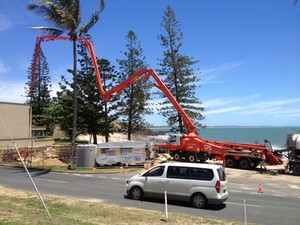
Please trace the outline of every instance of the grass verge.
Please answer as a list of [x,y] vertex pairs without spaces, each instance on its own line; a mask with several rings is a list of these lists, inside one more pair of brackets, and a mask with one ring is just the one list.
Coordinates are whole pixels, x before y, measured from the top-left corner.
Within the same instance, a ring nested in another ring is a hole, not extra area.
[[[0,225],[22,225],[26,224],[35,225],[51,225],[55,224],[68,225],[95,225],[110,224],[115,225],[119,224],[125,225],[130,224],[145,225],[149,224],[153,225],[158,224],[164,224],[167,223],[161,220],[165,218],[165,213],[155,211],[111,205],[104,203],[99,200],[82,200],[70,198],[49,196],[42,196],[52,217],[52,221],[49,220],[47,214],[38,198],[35,194],[14,190],[4,188],[0,186]],[[191,225],[198,224],[230,225],[243,224],[241,223],[237,223],[191,216],[174,213],[169,213],[169,224]]]

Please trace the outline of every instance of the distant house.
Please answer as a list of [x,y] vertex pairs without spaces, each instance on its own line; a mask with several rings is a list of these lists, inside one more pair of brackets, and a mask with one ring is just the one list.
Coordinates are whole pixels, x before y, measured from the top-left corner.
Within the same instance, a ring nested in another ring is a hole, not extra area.
[[[13,148],[13,142],[19,147],[28,147],[34,145],[36,146],[37,144],[35,140],[37,138],[44,138],[45,127],[40,127],[32,128],[32,109],[29,104],[25,104],[4,102],[0,102],[0,149]],[[45,143],[41,144],[45,146]]]

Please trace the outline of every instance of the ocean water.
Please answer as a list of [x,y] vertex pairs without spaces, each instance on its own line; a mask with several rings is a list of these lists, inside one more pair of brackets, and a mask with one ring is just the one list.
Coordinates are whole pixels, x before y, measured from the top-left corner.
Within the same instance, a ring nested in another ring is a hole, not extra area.
[[[271,142],[273,148],[276,149],[285,148],[287,137],[288,134],[292,134],[300,132],[300,126],[298,127],[210,127],[198,129],[199,136],[205,139],[211,140],[232,142],[253,144],[257,143],[259,144],[263,144],[265,139]],[[161,128],[153,129],[154,130],[163,130],[162,126]],[[164,131],[168,131],[169,130],[165,126]]]

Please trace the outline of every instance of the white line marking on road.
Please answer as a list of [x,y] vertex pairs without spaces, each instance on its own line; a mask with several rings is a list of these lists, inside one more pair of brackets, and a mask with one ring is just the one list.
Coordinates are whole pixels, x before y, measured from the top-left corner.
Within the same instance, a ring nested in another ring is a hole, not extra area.
[[56,180],[46,179],[38,178],[34,178],[34,180],[38,180],[50,182],[63,183],[67,183],[69,182]]
[[242,191],[234,190],[229,190],[229,192],[242,193]]
[[72,174],[72,175],[77,176],[82,176],[82,174],[74,174],[76,173]]
[[120,180],[120,178],[114,178],[114,177],[111,179],[116,180]]
[[88,177],[93,177],[93,175],[88,175],[86,174],[83,176]]
[[272,196],[281,197],[287,197],[287,195],[276,194],[272,194]]
[[[239,203],[229,202],[227,200],[226,204],[236,205],[243,206],[245,205],[243,203]],[[253,207],[262,207],[259,205],[246,204],[246,206]]]

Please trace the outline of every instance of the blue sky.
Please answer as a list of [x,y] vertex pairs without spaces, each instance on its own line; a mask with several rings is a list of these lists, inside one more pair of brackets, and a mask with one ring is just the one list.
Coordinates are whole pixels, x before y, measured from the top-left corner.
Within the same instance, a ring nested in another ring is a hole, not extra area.
[[[161,33],[160,23],[167,5],[171,5],[181,26],[184,37],[181,53],[200,61],[194,66],[195,70],[199,69],[201,81],[196,92],[196,97],[200,98],[207,110],[203,113],[206,118],[203,123],[208,126],[225,125],[278,126],[300,126],[300,4],[293,6],[293,0],[181,0],[106,0],[106,6],[99,21],[91,30],[96,53],[99,58],[106,58],[116,65],[116,59],[124,58],[120,51],[125,51],[126,37],[128,31],[133,30],[139,39],[148,63],[151,68],[157,68],[158,58],[162,59],[164,50],[156,36]],[[19,0],[0,0],[0,101],[24,103],[24,89],[27,78],[27,70],[32,59],[36,36],[42,35],[40,32],[26,29],[28,27],[49,25],[42,18],[26,10],[26,5],[31,1]],[[62,74],[67,75],[66,70],[72,67],[72,54],[70,42],[43,42],[43,49],[49,64],[53,90],[56,91]],[[98,1],[83,0],[83,21],[87,20],[92,9],[96,7]],[[147,118],[148,122],[155,125],[165,125],[164,119],[156,114]]]

